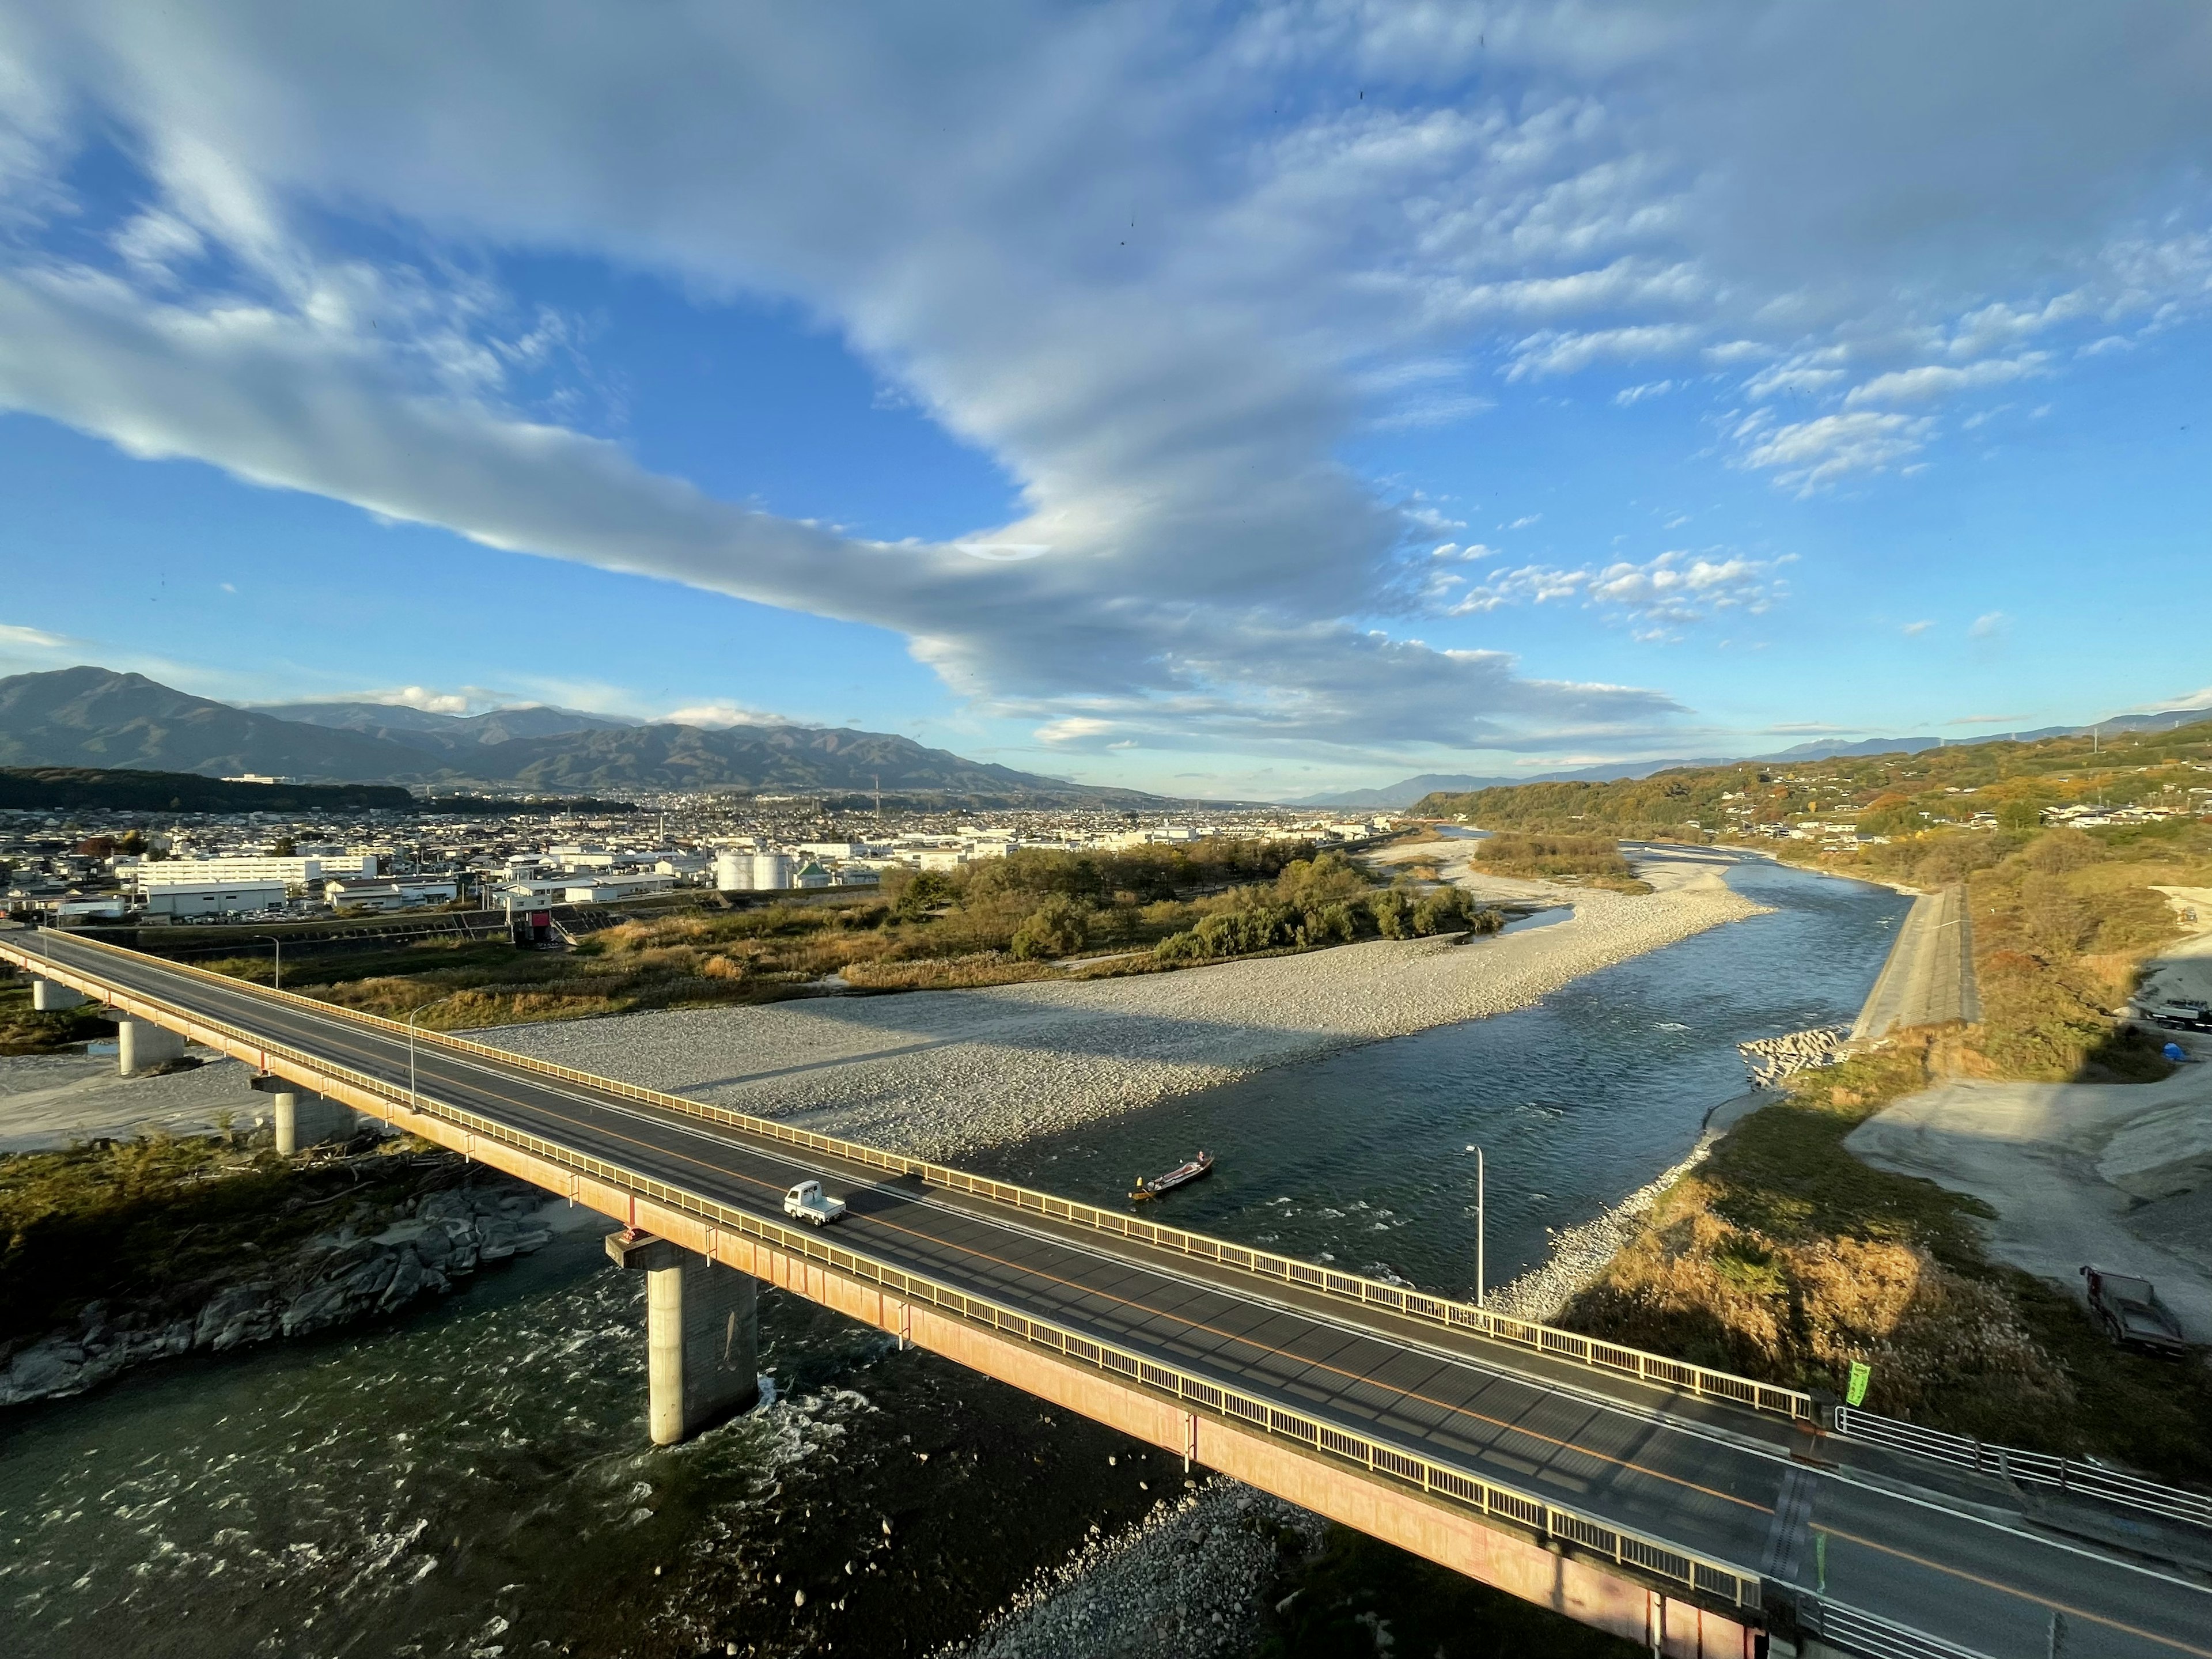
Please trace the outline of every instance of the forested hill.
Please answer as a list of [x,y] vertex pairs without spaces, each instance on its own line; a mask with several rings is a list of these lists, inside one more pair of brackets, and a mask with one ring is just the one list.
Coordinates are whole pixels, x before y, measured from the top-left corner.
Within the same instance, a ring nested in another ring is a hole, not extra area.
[[1636,781],[1548,782],[1429,794],[1413,808],[1418,815],[1465,822],[1490,829],[1578,829],[1617,836],[1691,837],[1847,815],[1863,833],[1895,835],[1989,815],[2008,828],[2033,828],[2045,808],[2075,804],[2188,807],[2212,812],[2212,718],[2161,732],[2128,732],[2111,738],[2069,735],[2028,742],[1994,742],[1781,764],[1772,761],[1674,769]]

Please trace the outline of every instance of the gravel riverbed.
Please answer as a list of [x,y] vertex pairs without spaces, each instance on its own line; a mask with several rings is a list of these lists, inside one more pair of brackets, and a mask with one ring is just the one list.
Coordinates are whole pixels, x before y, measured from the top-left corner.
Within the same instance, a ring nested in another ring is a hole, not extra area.
[[1667,868],[1668,884],[1649,896],[1554,888],[1574,913],[1567,921],[1491,939],[1376,941],[1304,953],[1133,977],[879,996],[830,996],[761,1006],[672,1011],[475,1033],[496,1046],[829,1133],[939,1159],[1059,1130],[1342,1048],[1527,1006],[1583,975],[1763,909],[1728,887],[1714,869],[1687,862]]
[[1039,1572],[1006,1610],[971,1642],[943,1651],[938,1659],[1146,1659],[1162,1653],[1204,1659],[1247,1651],[1261,1618],[1261,1598],[1277,1577],[1287,1551],[1310,1551],[1321,1543],[1328,1527],[1320,1518],[1233,1480],[1219,1476],[1172,1501],[1164,1500],[1139,1523],[1110,1538],[1096,1538],[1066,1562]]

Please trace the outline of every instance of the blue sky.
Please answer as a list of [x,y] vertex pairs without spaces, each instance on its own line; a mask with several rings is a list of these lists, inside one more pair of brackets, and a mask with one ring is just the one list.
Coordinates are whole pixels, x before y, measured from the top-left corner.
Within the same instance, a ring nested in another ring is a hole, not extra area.
[[235,701],[367,696],[456,709],[522,700],[708,721],[769,716],[889,730],[1032,770],[1172,792],[1278,797],[1436,770],[1510,774],[1616,757],[1764,751],[1821,733],[1975,732],[2212,700],[2212,660],[2186,599],[2212,570],[2212,14],[2192,2],[2028,13],[1992,4],[1351,4],[828,9],[716,5],[125,3],[0,9],[0,672],[94,660]]

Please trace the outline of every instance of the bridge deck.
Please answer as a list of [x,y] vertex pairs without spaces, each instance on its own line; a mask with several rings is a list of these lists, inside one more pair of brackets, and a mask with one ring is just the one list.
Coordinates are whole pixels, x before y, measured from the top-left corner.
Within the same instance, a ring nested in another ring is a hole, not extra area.
[[[2069,1654],[2212,1656],[2212,1594],[2168,1572],[2034,1531],[2004,1512],[2001,1488],[1971,1504],[1971,1483],[1950,1477],[1904,1485],[1895,1463],[1819,1468],[1792,1460],[1787,1425],[1550,1364],[1538,1357],[1269,1285],[1264,1293],[1227,1272],[900,1177],[835,1162],[477,1054],[422,1044],[416,1060],[422,1095],[780,1225],[781,1192],[814,1175],[851,1206],[832,1237],[841,1249],[955,1287],[1380,1443],[1528,1492],[1704,1558],[1826,1596],[1984,1655],[2043,1653],[2054,1611],[2066,1617]],[[35,969],[39,951],[70,975],[245,1030],[404,1091],[410,1060],[404,1035],[146,957],[48,936],[0,936],[0,952]]]

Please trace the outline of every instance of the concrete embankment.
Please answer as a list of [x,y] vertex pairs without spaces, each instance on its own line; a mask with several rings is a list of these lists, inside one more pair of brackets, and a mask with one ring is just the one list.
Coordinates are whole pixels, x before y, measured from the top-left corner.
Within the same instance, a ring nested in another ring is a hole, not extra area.
[[1980,1019],[1980,1004],[1973,971],[1970,909],[1963,884],[1919,896],[1901,927],[1889,957],[1850,1034],[1854,1041],[1875,1040],[1898,1029]]

